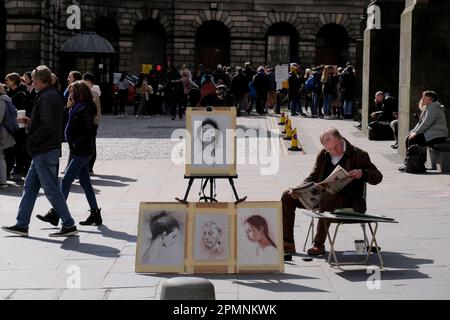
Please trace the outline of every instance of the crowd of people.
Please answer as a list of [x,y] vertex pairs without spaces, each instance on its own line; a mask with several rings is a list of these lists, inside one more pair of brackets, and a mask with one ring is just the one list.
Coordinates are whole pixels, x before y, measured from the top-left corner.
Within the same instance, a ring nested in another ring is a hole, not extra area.
[[[22,196],[14,225],[1,227],[4,231],[23,236],[28,236],[28,227],[38,193],[41,187],[52,208],[44,215],[37,215],[38,218],[55,226],[62,220],[62,228],[57,232],[51,233],[50,237],[64,237],[76,234],[78,231],[66,203],[73,181],[78,178],[83,189],[90,207],[90,214],[85,221],[79,223],[83,225],[101,225],[102,220],[90,179],[91,162],[95,153],[95,138],[100,117],[99,92],[93,84],[94,79],[92,74],[87,73],[82,76],[79,72],[72,71],[68,78],[69,85],[65,91],[61,93],[58,78],[45,66],[38,66],[30,73],[32,85],[30,91],[26,86],[27,74],[21,77],[17,74],[6,75],[8,91],[2,86],[0,93],[2,100],[0,111],[0,136],[1,154],[6,153],[9,158],[8,149],[12,153],[10,170],[21,178],[25,175]],[[61,184],[58,179],[59,165],[63,136],[71,151]],[[9,123],[5,126],[4,118],[10,119],[11,109],[18,114],[12,119],[23,128],[16,127],[11,133]],[[5,179],[10,171],[2,157],[0,164],[1,178]],[[16,107],[22,108],[23,113],[19,117]],[[2,180],[2,185],[7,186],[6,181]],[[28,155],[23,157],[24,149]],[[67,116],[64,121],[65,111]]]
[[[251,114],[254,109],[260,115],[266,114],[270,108],[276,113],[280,114],[282,105],[285,103],[293,116],[299,115],[317,118],[332,119],[353,119],[353,104],[355,97],[355,76],[353,66],[348,62],[345,68],[329,65],[323,65],[308,69],[303,72],[297,63],[290,63],[288,76],[279,89],[275,77],[275,67],[269,66],[260,66],[254,69],[249,62],[245,62],[243,66],[233,67],[218,65],[214,71],[206,68],[201,64],[192,72],[185,64],[178,68],[172,66],[162,78],[154,70],[147,74],[140,74],[136,85],[137,103],[136,118],[140,119],[151,116],[169,114],[174,121],[177,116],[181,119],[187,107],[206,106],[236,106],[238,117],[243,113]],[[120,118],[125,116],[124,106],[127,99],[127,91],[130,81],[126,79],[127,73],[123,72],[118,84],[118,101],[119,109],[117,113]]]

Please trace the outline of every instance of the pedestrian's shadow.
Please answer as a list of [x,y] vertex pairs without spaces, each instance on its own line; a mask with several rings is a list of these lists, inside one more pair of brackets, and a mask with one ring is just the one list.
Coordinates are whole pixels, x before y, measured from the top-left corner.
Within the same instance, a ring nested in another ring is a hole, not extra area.
[[[135,182],[138,180],[131,178],[113,175],[93,175],[91,179],[92,186],[101,187],[125,187],[129,186],[129,182]],[[84,191],[77,180],[78,184],[73,184],[71,188],[71,192],[78,193],[84,193]],[[93,188],[95,194],[99,194],[100,190],[96,188]]]
[[[12,184],[8,184],[8,187],[6,188],[1,188],[0,191],[0,196],[7,196],[18,197],[22,197],[23,191],[23,182],[19,182],[19,183]],[[37,195],[40,196],[45,195],[41,192]]]
[[126,241],[132,243],[136,243],[137,239],[137,236],[122,231],[118,231],[110,229],[105,225],[101,225],[97,227],[97,231],[90,231],[80,230],[78,231],[82,233],[95,234],[99,234],[109,238]]
[[114,175],[106,175],[96,174],[91,177],[96,178],[98,178],[104,180],[118,181],[123,183],[124,182],[136,182],[137,180],[138,179],[133,179],[131,178]]
[[26,239],[36,240],[48,243],[55,244],[61,244],[61,249],[74,252],[78,252],[84,254],[92,255],[105,258],[118,258],[120,255],[120,251],[116,248],[108,246],[95,244],[85,243],[81,243],[78,235],[68,237],[61,241],[51,239],[35,237],[31,236]]

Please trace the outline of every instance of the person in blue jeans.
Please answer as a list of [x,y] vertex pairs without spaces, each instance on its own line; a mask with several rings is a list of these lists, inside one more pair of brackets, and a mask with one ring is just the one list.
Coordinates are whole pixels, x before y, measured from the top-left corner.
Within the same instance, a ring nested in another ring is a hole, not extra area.
[[[69,86],[69,100],[68,105],[70,108],[69,115],[69,119],[64,132],[65,137],[70,149],[72,156],[61,182],[61,190],[66,200],[69,194],[72,183],[78,176],[80,184],[83,189],[90,208],[90,214],[87,220],[80,222],[81,225],[102,225],[101,211],[98,207],[95,194],[92,185],[89,173],[89,161],[94,151],[92,141],[96,134],[96,128],[94,120],[97,111],[90,88],[85,81],[76,81]],[[59,221],[59,213],[57,208],[53,207],[45,216],[37,215],[40,220],[50,223],[57,226]]]
[[62,96],[53,88],[51,72],[47,66],[39,66],[32,73],[33,85],[38,92],[32,112],[32,119],[25,117],[19,121],[29,125],[29,132],[27,137],[26,148],[32,159],[31,165],[27,174],[24,185],[23,194],[19,207],[15,225],[2,227],[2,230],[21,236],[28,236],[28,230],[31,216],[39,190],[43,188],[45,195],[62,220],[62,228],[57,232],[49,234],[53,237],[57,237],[74,235],[78,232],[67,206],[65,198],[58,182],[58,172],[62,135],[62,123],[64,104]]

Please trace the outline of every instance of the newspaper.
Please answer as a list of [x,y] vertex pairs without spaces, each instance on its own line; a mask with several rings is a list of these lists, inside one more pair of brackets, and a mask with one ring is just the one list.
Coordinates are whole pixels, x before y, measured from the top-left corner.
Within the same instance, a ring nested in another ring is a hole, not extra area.
[[336,194],[352,181],[353,179],[348,173],[345,169],[338,165],[333,171],[326,179],[319,183],[309,182],[293,188],[293,191],[299,193],[299,200],[303,205],[307,209],[314,211],[318,211],[319,207],[319,202],[324,192],[328,192],[332,194]]

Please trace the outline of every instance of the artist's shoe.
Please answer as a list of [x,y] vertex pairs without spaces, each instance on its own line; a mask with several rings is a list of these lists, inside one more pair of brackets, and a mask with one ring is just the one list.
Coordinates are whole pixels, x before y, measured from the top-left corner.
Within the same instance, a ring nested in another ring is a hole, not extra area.
[[391,148],[396,149],[398,149],[398,144],[395,144],[391,145]]
[[284,241],[284,252],[287,253],[296,253],[295,244],[296,243]]
[[322,255],[325,253],[325,248],[322,244],[322,246],[316,246],[315,244],[312,248],[308,249],[307,254],[311,256],[315,256]]
[[402,172],[406,172],[406,166],[402,166],[397,169]]
[[284,255],[284,261],[292,261],[292,253],[289,253],[285,252]]

